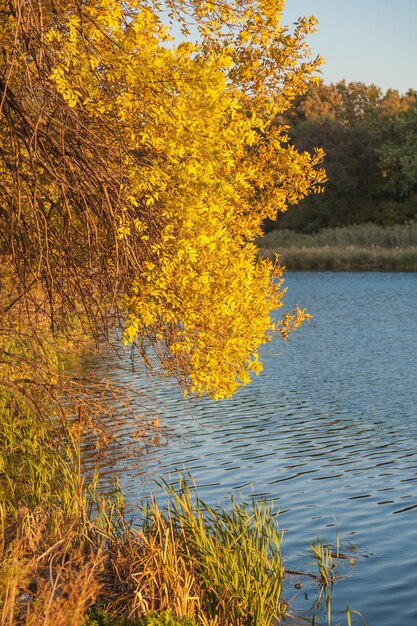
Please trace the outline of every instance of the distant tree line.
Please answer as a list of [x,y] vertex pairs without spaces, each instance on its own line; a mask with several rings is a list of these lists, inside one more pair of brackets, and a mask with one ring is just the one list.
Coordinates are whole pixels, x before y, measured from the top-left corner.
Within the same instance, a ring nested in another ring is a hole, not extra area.
[[278,228],[292,229],[301,232],[316,232],[324,228],[371,222],[385,226],[403,223],[417,219],[417,91],[409,90],[404,96],[391,89],[384,93],[374,85],[368,86],[360,82],[349,83],[343,82],[327,85],[322,82],[311,84],[306,94],[298,98],[293,107],[278,120],[278,124],[289,124],[291,140],[298,150],[311,150],[319,145],[326,151],[325,165],[328,179],[324,186],[325,193],[308,196],[296,206],[290,207],[287,213],[280,215],[278,222],[266,224],[266,230]]

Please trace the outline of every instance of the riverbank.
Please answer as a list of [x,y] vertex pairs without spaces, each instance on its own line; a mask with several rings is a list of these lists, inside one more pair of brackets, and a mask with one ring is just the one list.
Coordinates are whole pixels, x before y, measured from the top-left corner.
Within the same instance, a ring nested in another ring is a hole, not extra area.
[[304,234],[291,231],[272,231],[258,242],[262,255],[272,258],[279,256],[279,262],[289,270],[300,271],[396,271],[413,272],[417,271],[417,224],[411,224],[383,227],[373,224],[358,225],[334,229],[327,229],[314,234]]

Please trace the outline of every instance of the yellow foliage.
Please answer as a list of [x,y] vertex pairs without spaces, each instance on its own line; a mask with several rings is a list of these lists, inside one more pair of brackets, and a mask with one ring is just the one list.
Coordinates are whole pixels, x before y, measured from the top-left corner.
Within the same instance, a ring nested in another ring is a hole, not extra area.
[[[106,173],[96,192],[107,212],[87,231],[81,216],[77,223],[84,235],[108,243],[109,228],[115,235],[105,257],[117,276],[119,266],[124,269],[113,285],[118,296],[110,303],[126,311],[124,343],[137,342],[142,351],[152,348],[167,374],[176,375],[187,392],[219,398],[229,396],[262,369],[257,351],[277,331],[285,338],[307,315],[299,310],[274,323],[271,313],[282,304],[282,272],[267,260],[259,259],[254,241],[262,232],[262,223],[321,186],[325,175],[318,166],[324,154],[298,153],[288,142],[287,129],[276,124],[277,118],[305,88],[321,61],[306,58],[305,37],[315,26],[315,18],[301,19],[292,35],[281,24],[283,0],[224,0],[214,3],[203,0],[168,0],[165,4],[171,18],[185,30],[189,21],[199,30],[199,42],[174,43],[167,27],[161,20],[161,5],[155,0],[83,0],[59,0],[53,4],[43,0],[33,9],[35,53],[16,54],[16,43],[26,36],[19,26],[20,15],[30,9],[19,0],[0,0],[0,37],[5,54],[0,62],[1,85],[19,94],[30,75],[31,93],[20,97],[26,109],[40,121],[47,108],[71,109],[69,123],[80,129],[78,140],[91,139],[82,156],[87,165],[77,166],[78,181],[96,171],[97,155],[106,154]],[[64,171],[59,175],[46,170],[41,181],[43,192],[34,200],[45,209],[61,202]],[[33,158],[32,147],[20,147],[21,168],[39,181],[41,161]],[[16,179],[5,158],[0,164],[4,187],[16,185]],[[20,215],[27,215],[33,203],[21,180]],[[68,197],[65,205],[70,221],[77,212],[77,202]],[[0,134],[4,154],[8,149],[9,134]],[[94,285],[94,261],[89,257],[91,280]],[[85,212],[93,200],[84,192]],[[61,224],[58,210],[55,224]]]

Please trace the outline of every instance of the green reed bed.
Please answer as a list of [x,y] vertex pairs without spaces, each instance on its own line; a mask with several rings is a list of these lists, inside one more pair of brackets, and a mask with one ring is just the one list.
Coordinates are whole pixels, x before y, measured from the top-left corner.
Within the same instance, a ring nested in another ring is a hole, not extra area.
[[273,231],[259,241],[262,254],[272,258],[279,254],[279,262],[291,270],[346,271],[417,271],[417,223],[384,227],[373,224],[357,225],[334,229],[326,229],[318,233],[309,235],[290,231]]

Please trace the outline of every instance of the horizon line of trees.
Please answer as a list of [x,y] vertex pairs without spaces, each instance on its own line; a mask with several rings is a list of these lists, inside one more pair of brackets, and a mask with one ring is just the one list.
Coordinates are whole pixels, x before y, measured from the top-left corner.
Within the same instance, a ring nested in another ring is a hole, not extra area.
[[324,193],[311,195],[292,207],[275,222],[267,222],[264,229],[290,229],[302,232],[317,232],[324,228],[371,222],[385,226],[417,220],[417,90],[409,89],[404,95],[393,89],[388,89],[385,93],[375,85],[366,85],[360,82],[329,84],[320,81],[310,85],[306,93],[298,98],[290,110],[277,120],[280,124],[288,124],[291,141],[299,151],[310,151],[319,145],[326,152],[325,165],[328,180],[324,185]]

